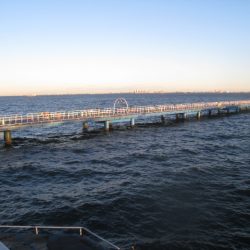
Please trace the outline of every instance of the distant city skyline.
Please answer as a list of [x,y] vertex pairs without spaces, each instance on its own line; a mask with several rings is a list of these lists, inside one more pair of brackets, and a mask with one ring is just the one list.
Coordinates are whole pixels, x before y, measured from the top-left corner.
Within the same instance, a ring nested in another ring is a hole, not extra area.
[[4,96],[8,97],[9,96],[25,96],[29,97],[42,96],[55,96],[74,95],[95,95],[116,94],[177,94],[179,93],[184,94],[188,94],[192,93],[197,94],[205,94],[209,93],[216,94],[223,94],[244,93],[250,93],[250,91],[223,91],[219,90],[209,91],[174,91],[154,90],[136,90],[116,91],[103,91],[99,90],[101,91],[88,91],[72,92],[66,91],[68,92],[61,92],[57,91],[57,92],[31,93],[26,93],[20,94],[22,93],[12,94],[6,94],[0,95],[0,96],[4,97]]
[[182,0],[170,1],[166,0],[131,0],[123,1],[109,0],[105,1],[97,0],[30,1],[26,0],[20,1],[0,1],[0,95],[26,95],[95,93],[144,91],[183,92],[212,92],[216,91],[231,92],[250,92],[250,1],[242,0],[212,0],[206,1],[192,0],[188,1]]

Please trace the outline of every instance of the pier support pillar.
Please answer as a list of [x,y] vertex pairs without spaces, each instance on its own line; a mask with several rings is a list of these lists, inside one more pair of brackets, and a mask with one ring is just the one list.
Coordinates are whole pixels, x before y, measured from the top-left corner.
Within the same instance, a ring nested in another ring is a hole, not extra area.
[[196,117],[198,120],[201,118],[201,113],[202,112],[198,111]]
[[11,146],[12,142],[11,131],[10,130],[6,130],[5,132],[4,130],[4,136],[5,146]]
[[208,112],[208,116],[211,117],[212,115],[212,110],[209,110]]
[[105,131],[109,131],[110,127],[110,122],[109,121],[105,121],[104,124],[104,129]]
[[221,114],[221,110],[219,109],[218,108],[217,114],[220,115]]
[[225,109],[227,110],[227,114],[230,114],[230,109],[229,108]]
[[130,126],[133,128],[135,125],[135,119],[133,118],[131,118],[130,122]]
[[164,126],[165,122],[165,118],[162,114],[161,116],[161,122]]
[[185,121],[183,120],[187,119],[187,114],[185,113],[178,113],[180,114],[176,114],[176,122],[181,121]]
[[87,131],[89,127],[89,126],[88,122],[83,122],[83,131]]

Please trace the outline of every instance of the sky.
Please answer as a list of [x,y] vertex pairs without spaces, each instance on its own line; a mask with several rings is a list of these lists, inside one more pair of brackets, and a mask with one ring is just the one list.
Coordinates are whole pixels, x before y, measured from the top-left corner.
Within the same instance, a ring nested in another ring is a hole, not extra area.
[[117,92],[123,92],[136,90],[173,92],[178,91],[250,91],[250,0],[244,0],[105,0],[45,0],[41,1],[17,0],[6,1],[0,0],[0,95],[51,94]]

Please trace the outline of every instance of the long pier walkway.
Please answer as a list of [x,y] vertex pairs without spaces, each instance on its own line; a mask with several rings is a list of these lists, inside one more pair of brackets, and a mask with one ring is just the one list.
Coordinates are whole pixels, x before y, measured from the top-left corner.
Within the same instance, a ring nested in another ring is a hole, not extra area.
[[184,120],[190,115],[192,115],[199,119],[203,116],[209,116],[235,112],[240,112],[250,110],[250,100],[229,101],[217,102],[205,102],[195,103],[173,104],[146,106],[129,106],[127,102],[124,98],[118,98],[114,103],[113,108],[97,109],[87,109],[71,111],[55,112],[48,112],[32,113],[24,115],[14,115],[0,116],[0,132],[4,133],[5,145],[11,145],[12,141],[11,135],[11,131],[25,127],[54,123],[61,123],[77,121],[82,121],[84,130],[88,128],[90,122],[103,123],[106,131],[110,129],[110,124],[118,122],[128,122],[131,127],[135,126],[135,122],[137,118],[152,116],[157,116],[161,117],[161,120],[164,124],[166,115],[175,115],[177,121],[180,120]]

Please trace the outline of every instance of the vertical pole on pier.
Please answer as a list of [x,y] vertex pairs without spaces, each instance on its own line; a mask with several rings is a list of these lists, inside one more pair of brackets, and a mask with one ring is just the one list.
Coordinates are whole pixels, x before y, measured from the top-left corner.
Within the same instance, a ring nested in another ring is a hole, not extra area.
[[208,116],[211,117],[212,115],[212,110],[209,110],[208,112]]
[[89,127],[89,126],[88,122],[83,122],[83,131],[87,131]]
[[104,124],[104,129],[105,131],[109,131],[110,125],[109,121],[105,121]]
[[183,119],[184,122],[186,120],[188,116],[187,113],[183,113],[182,117]]
[[161,116],[161,122],[164,126],[165,122],[165,118],[162,114]]
[[201,117],[201,113],[202,112],[198,111],[196,117],[198,121]]
[[4,136],[5,146],[11,146],[12,142],[11,131],[10,130],[6,130],[5,132],[4,130]]
[[135,119],[133,118],[131,118],[130,122],[130,126],[133,128],[135,125]]

